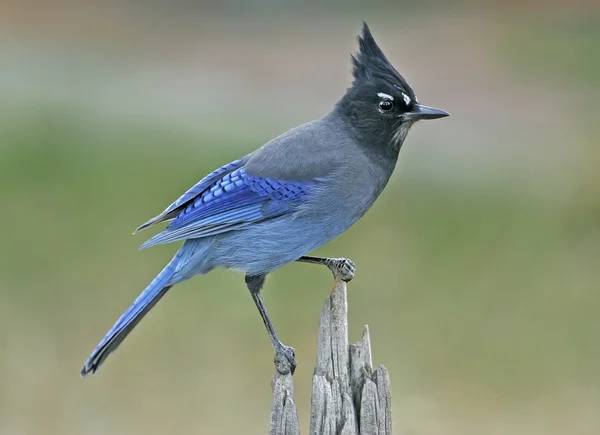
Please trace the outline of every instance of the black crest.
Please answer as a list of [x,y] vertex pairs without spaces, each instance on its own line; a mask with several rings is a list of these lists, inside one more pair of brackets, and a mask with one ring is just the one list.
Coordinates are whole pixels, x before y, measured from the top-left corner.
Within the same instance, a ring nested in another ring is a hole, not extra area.
[[362,34],[358,38],[359,50],[356,54],[352,56],[354,85],[359,85],[365,82],[371,81],[376,78],[384,80],[391,84],[398,86],[412,94],[412,90],[405,80],[391,64],[377,44],[367,24],[363,22]]

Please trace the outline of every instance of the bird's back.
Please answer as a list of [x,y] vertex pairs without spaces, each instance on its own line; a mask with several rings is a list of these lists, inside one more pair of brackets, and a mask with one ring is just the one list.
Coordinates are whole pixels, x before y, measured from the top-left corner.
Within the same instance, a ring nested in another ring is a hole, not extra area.
[[219,241],[212,252],[216,267],[223,266],[257,273],[265,273],[304,255],[341,234],[356,222],[371,206],[386,184],[393,169],[379,165],[358,146],[341,121],[330,114],[320,119],[301,125],[281,135],[246,157],[244,167],[249,174],[289,181],[304,181],[314,184],[309,194],[298,203],[294,212],[249,226],[245,229],[218,236]]

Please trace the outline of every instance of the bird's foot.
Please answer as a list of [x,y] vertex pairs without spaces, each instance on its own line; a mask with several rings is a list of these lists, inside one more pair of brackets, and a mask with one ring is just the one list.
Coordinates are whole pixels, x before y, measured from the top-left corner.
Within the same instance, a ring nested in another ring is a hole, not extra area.
[[294,348],[287,346],[280,342],[278,346],[275,349],[275,356],[274,360],[275,366],[277,370],[280,374],[285,375],[289,374],[293,375],[297,366],[297,362],[295,356],[295,352]]
[[348,282],[353,279],[355,271],[355,266],[354,262],[349,259],[345,258],[333,258],[327,259],[326,266],[330,269],[334,276],[336,278],[340,277],[344,282]]

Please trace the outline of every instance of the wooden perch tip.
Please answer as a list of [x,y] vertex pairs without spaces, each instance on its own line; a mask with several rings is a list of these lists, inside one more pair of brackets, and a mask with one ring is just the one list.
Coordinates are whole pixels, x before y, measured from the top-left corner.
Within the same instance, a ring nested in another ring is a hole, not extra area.
[[[387,370],[381,365],[373,372],[369,328],[365,324],[361,340],[354,344],[348,344],[348,319],[347,286],[345,282],[338,280],[335,288],[325,301],[320,317],[317,350],[317,361],[314,369],[309,434],[314,435],[391,435],[391,386]],[[273,398],[270,428],[270,435],[300,435],[299,422],[295,405],[292,374],[281,374],[276,368],[272,383]]]

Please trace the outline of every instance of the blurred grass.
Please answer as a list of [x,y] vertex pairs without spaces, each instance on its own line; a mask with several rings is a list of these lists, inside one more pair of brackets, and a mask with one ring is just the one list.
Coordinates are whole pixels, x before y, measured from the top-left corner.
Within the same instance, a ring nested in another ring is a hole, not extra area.
[[582,87],[594,89],[600,75],[600,57],[595,55],[600,39],[600,15],[583,11],[577,14],[569,14],[548,18],[542,18],[535,22],[527,19],[516,20],[515,32],[508,36],[506,49],[513,55],[508,57],[512,64],[519,73],[519,77],[533,79],[537,81],[558,80],[565,88]]
[[[78,372],[87,355],[119,315],[176,250],[174,245],[136,252],[144,237],[128,236],[137,225],[156,214],[205,173],[239,156],[239,145],[231,148],[223,138],[194,136],[145,126],[115,126],[82,120],[76,113],[51,107],[6,112],[1,121],[0,194],[3,200],[0,281],[0,341],[4,350],[0,357],[0,432],[18,433],[183,433],[192,429],[210,433],[260,433],[266,431],[272,351],[239,273],[219,271],[181,285],[159,305],[93,379],[79,380]],[[597,216],[597,203],[526,195],[508,180],[503,184],[470,188],[429,185],[403,178],[401,169],[372,211],[348,233],[319,251],[325,255],[346,255],[357,262],[357,275],[350,288],[351,338],[357,339],[364,322],[371,326],[375,363],[384,363],[392,373],[397,420],[405,428],[422,416],[430,423],[476,412],[479,419],[518,418],[519,413],[541,414],[546,421],[556,421],[552,434],[585,416],[596,429],[600,421],[586,414],[579,401],[598,407],[600,352],[598,345],[600,220],[581,216]],[[295,347],[300,364],[296,378],[299,409],[307,417],[318,313],[331,284],[327,271],[305,265],[289,265],[269,278],[265,292],[266,303],[285,342]],[[261,144],[249,143],[242,146],[249,151]],[[164,421],[147,418],[159,414]]]

